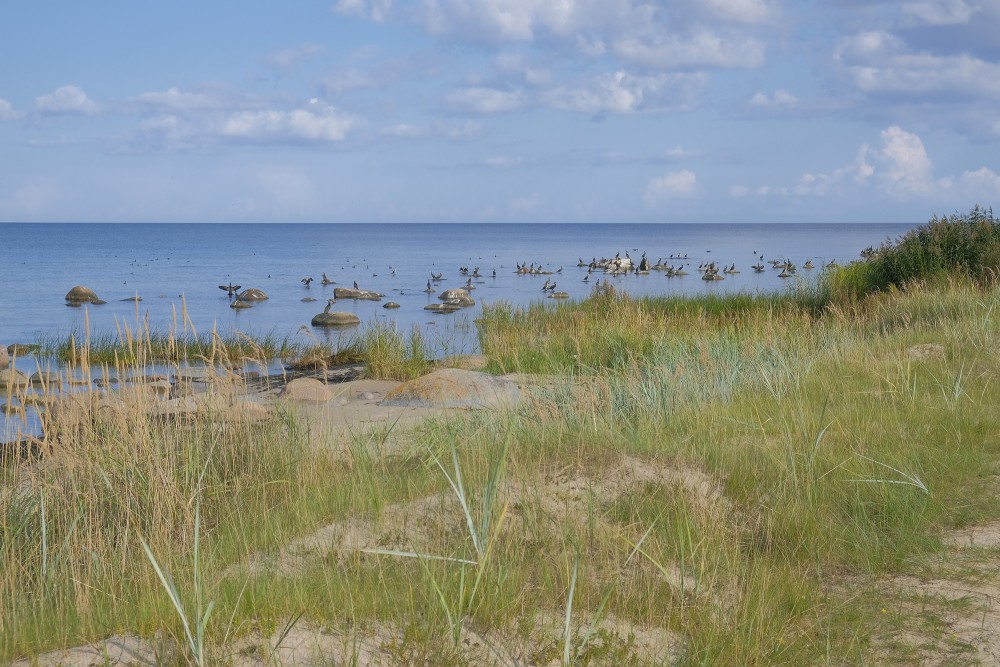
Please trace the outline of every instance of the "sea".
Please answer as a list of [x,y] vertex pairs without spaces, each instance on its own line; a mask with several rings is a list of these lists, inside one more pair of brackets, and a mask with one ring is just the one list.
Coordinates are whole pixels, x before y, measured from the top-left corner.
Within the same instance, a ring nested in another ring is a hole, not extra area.
[[[765,224],[572,224],[245,224],[7,223],[0,226],[0,345],[69,337],[105,336],[142,325],[162,333],[267,336],[301,342],[323,341],[335,347],[345,346],[364,328],[380,323],[406,333],[417,325],[435,355],[478,351],[475,322],[485,304],[507,302],[516,306],[556,302],[541,290],[547,279],[572,299],[586,299],[598,278],[633,296],[779,292],[790,287],[771,267],[758,275],[750,267],[759,260],[788,259],[800,266],[811,258],[816,266],[854,261],[862,250],[899,237],[919,223]],[[332,310],[356,313],[362,324],[353,328],[312,328],[311,318],[323,310],[335,287],[355,285],[384,294],[382,302],[338,299]],[[690,275],[668,278],[661,272],[610,277],[588,269],[577,265],[618,255],[638,262],[644,253],[650,262],[685,266]],[[434,314],[423,307],[436,302],[442,290],[470,285],[476,305],[451,314]],[[230,309],[230,297],[220,286],[262,289],[270,298],[247,309]],[[65,294],[77,284],[91,288],[106,304],[67,308]],[[703,281],[696,267],[710,261],[740,270],[721,281]],[[17,360],[18,369],[30,373],[52,363],[28,355]],[[541,267],[545,275],[522,275],[516,271],[523,264]],[[798,280],[808,280],[811,272],[800,269]],[[382,308],[388,300],[400,304],[398,309]],[[433,274],[442,278],[425,291]],[[323,274],[336,284],[321,285]],[[0,441],[9,425],[0,424]]]

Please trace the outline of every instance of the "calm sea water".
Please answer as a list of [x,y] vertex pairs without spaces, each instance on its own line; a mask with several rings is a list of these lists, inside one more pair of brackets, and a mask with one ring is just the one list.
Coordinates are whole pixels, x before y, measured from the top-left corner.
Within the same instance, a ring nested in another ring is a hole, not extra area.
[[[88,323],[92,333],[114,332],[117,324],[147,317],[154,329],[166,331],[178,324],[184,310],[199,333],[210,331],[303,336],[302,325],[316,338],[337,339],[350,334],[307,327],[332,295],[333,287],[319,285],[322,272],[340,285],[376,290],[387,295],[382,302],[339,300],[334,309],[355,312],[364,324],[384,319],[406,331],[419,323],[434,341],[436,331],[445,346],[475,346],[475,334],[454,333],[471,329],[482,304],[504,300],[520,305],[544,299],[541,289],[546,277],[515,275],[518,262],[542,264],[550,271],[564,270],[550,277],[574,298],[587,297],[592,285],[581,282],[587,271],[576,267],[577,261],[629,253],[636,261],[644,251],[651,261],[685,253],[692,268],[707,260],[736,265],[743,272],[719,282],[704,282],[696,271],[685,277],[667,279],[662,273],[612,278],[613,283],[633,295],[692,294],[711,292],[781,290],[787,285],[770,270],[758,276],[749,269],[758,251],[766,258],[787,258],[797,263],[855,260],[862,249],[902,234],[913,225],[824,224],[778,225],[761,224],[565,225],[291,224],[5,224],[0,249],[0,280],[5,294],[0,303],[0,343],[25,342],[82,331]],[[444,289],[462,286],[468,280],[458,272],[463,265],[487,276],[474,283],[477,306],[453,315],[434,315],[422,309]],[[271,298],[246,310],[231,310],[228,297],[217,285],[231,283],[263,289]],[[70,308],[64,304],[65,292],[78,283],[94,289],[107,305]],[[431,272],[445,274],[432,295],[423,292]],[[393,312],[381,306],[390,299],[402,306]],[[299,281],[308,275],[316,279],[308,289]],[[138,306],[122,299],[141,296]]]
[[[383,302],[339,300],[333,309],[355,312],[364,325],[382,321],[405,333],[418,324],[435,354],[476,351],[478,345],[474,322],[484,304],[504,300],[520,306],[546,300],[540,288],[548,278],[574,298],[586,298],[598,277],[635,296],[651,295],[778,291],[789,287],[772,269],[757,275],[749,268],[759,257],[789,259],[800,265],[812,257],[815,264],[856,259],[863,248],[904,234],[913,224],[820,224],[509,225],[346,224],[324,225],[275,224],[4,224],[0,246],[0,344],[27,343],[87,332],[103,336],[147,319],[154,330],[183,332],[183,314],[199,333],[288,336],[306,343],[311,337],[342,346],[359,330],[315,329],[308,324],[332,296],[333,287],[319,284],[323,271],[340,286],[358,286],[386,294]],[[661,272],[607,278],[596,273],[585,284],[586,268],[577,268],[578,261],[629,253],[637,261],[644,251],[651,261],[686,254],[691,275],[667,279]],[[484,277],[473,282],[476,306],[450,315],[435,315],[423,309],[445,289],[467,284],[459,267],[479,268]],[[246,310],[231,310],[229,297],[217,286],[231,283],[263,289],[271,298]],[[0,414],[0,443],[39,431],[38,417],[29,411],[27,422]],[[89,287],[108,303],[74,308],[65,306],[64,295],[78,283]],[[695,267],[711,260],[741,269],[741,273],[717,282],[703,282]],[[554,273],[550,276],[515,275],[516,264],[533,262]],[[28,356],[17,361],[18,369],[30,373],[47,364]],[[432,272],[445,276],[430,295],[424,291]],[[381,308],[389,299],[400,304],[398,311]],[[308,288],[300,280],[309,275],[316,280]],[[139,305],[124,299],[141,296]]]

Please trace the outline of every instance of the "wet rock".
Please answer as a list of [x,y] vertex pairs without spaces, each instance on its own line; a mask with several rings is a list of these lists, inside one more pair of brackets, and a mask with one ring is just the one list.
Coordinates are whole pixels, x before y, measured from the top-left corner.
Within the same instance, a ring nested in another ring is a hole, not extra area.
[[520,401],[520,388],[513,381],[479,372],[452,368],[445,368],[405,383],[390,391],[382,401],[382,405],[412,407],[466,408],[474,409],[503,409],[515,406]]
[[383,305],[383,308],[388,309],[396,309],[401,307],[398,303],[390,301]]
[[132,296],[134,297],[130,297],[123,299],[121,299],[121,301],[126,302],[140,302],[143,300],[142,297],[136,296]]
[[230,307],[234,309],[247,309],[252,307],[252,304],[250,302],[238,300],[235,300],[230,303]]
[[314,326],[347,326],[360,324],[360,320],[358,316],[352,313],[339,311],[329,312],[320,313],[312,318],[311,323]]
[[317,299],[313,297],[305,297],[299,300],[302,302],[315,302]]
[[80,304],[87,302],[97,304],[101,304],[106,303],[100,299],[94,291],[87,287],[82,285],[76,285],[65,295],[65,300],[70,303]]

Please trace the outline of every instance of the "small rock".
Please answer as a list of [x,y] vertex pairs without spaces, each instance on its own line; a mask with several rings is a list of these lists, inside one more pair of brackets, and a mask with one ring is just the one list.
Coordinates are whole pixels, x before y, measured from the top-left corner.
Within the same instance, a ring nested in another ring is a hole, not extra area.
[[376,399],[376,395],[373,392],[367,391],[360,393],[360,397],[364,400],[368,400],[370,401]]
[[313,297],[305,297],[300,300],[302,302],[315,302],[317,299]]
[[10,360],[8,350],[5,346],[0,349],[0,370],[7,369],[10,364]]
[[396,309],[401,307],[398,303],[390,301],[383,305],[383,308],[388,309]]

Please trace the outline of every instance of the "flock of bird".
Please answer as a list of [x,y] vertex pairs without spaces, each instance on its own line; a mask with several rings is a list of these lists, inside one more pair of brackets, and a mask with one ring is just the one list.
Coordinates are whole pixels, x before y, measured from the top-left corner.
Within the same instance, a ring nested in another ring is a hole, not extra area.
[[[666,259],[660,258],[653,264],[644,252],[637,263],[626,250],[623,257],[621,252],[610,258],[593,259],[588,263],[580,257],[577,267],[588,269],[581,282],[589,283],[593,272],[599,272],[607,276],[619,276],[632,274],[647,275],[654,271],[661,272],[668,278],[685,276],[690,273],[684,269],[692,267],[687,254],[671,254]],[[541,262],[517,262],[514,274],[524,276],[547,276],[541,291],[556,294],[557,282],[552,278],[563,273],[563,266],[553,271]],[[779,270],[778,278],[788,278],[794,276],[799,267],[789,259],[775,259],[765,260],[764,256],[754,251],[756,262],[749,267],[757,274],[765,272],[768,263],[775,270]],[[735,263],[721,265],[715,261],[704,261],[696,267],[704,281],[722,281],[726,275],[735,275],[741,273]],[[481,272],[479,267],[460,266],[458,270],[460,275],[467,278],[466,283],[460,287],[470,292],[475,289],[474,279],[480,284],[485,277],[497,278],[496,268],[488,277]],[[430,294],[436,291],[436,286],[445,279],[442,272],[431,272],[423,292]],[[242,286],[230,283],[218,287],[226,292],[230,299],[240,299]],[[325,286],[338,284],[323,271],[320,283]],[[305,276],[299,281],[308,289],[315,279],[311,276]],[[800,268],[807,270],[817,268],[812,259],[808,259]],[[824,267],[836,267],[836,259],[819,265]],[[353,281],[353,289],[361,290],[357,281]],[[394,267],[389,267],[393,276],[396,272]],[[599,277],[595,282],[595,286],[600,284]]]

